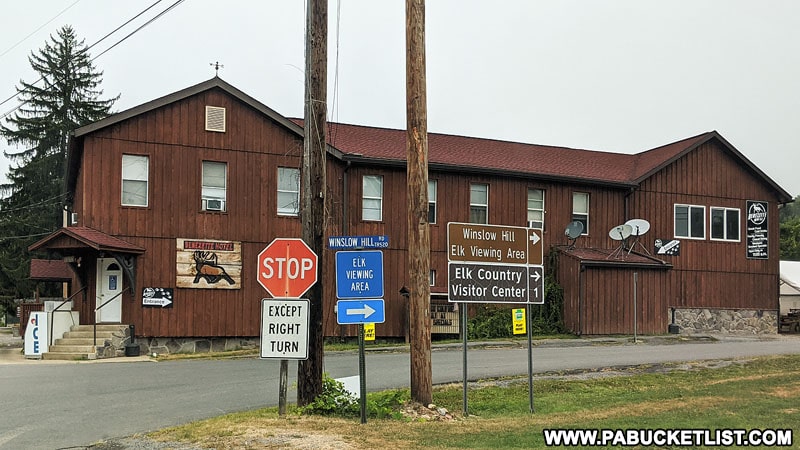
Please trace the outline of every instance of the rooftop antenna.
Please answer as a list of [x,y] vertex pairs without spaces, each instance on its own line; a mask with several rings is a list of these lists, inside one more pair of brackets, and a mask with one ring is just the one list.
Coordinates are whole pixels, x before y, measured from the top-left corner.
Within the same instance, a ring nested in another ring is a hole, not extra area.
[[650,227],[650,223],[644,219],[631,219],[624,223],[631,226],[633,230],[632,234],[635,238],[634,242],[629,249],[629,253],[634,249],[637,244],[642,248],[647,255],[651,255],[645,246],[639,241],[639,237],[642,236],[649,231]]
[[574,221],[567,225],[565,230],[565,234],[569,240],[568,246],[568,250],[574,249],[577,238],[581,236],[584,230],[584,226],[582,222],[578,221]]
[[625,224],[613,227],[608,234],[611,239],[616,241],[620,241],[620,245],[605,259],[622,255],[626,249],[626,242],[628,238],[632,235],[633,231],[633,226]]
[[218,62],[210,63],[210,66],[214,67],[215,71],[215,76],[218,76],[218,72],[220,68],[224,68],[224,65],[221,64],[217,61]]

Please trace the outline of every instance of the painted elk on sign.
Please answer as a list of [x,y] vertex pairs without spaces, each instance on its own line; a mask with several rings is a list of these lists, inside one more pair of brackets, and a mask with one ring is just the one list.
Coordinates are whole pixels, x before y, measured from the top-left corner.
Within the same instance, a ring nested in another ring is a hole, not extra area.
[[232,286],[235,282],[227,273],[224,267],[218,264],[218,256],[212,252],[194,251],[193,258],[195,262],[195,266],[196,274],[193,282],[197,285],[202,277],[209,284],[215,284],[221,280],[225,280]]

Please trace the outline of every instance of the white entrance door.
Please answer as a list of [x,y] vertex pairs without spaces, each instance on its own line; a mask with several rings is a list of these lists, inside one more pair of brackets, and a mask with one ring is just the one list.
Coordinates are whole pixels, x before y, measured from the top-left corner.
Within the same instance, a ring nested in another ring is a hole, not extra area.
[[98,258],[97,263],[97,279],[96,290],[97,294],[96,307],[99,307],[108,301],[102,308],[96,311],[96,323],[121,323],[122,296],[119,295],[122,289],[122,271],[116,260],[112,258]]

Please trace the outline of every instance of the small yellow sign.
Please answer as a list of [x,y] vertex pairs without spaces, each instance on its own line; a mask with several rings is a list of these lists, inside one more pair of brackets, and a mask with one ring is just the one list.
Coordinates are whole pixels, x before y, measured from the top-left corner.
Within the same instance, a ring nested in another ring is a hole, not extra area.
[[526,326],[525,309],[513,309],[512,312],[513,334],[526,334]]
[[364,330],[364,340],[367,341],[374,341],[375,339],[375,324],[373,323],[365,323],[363,324]]

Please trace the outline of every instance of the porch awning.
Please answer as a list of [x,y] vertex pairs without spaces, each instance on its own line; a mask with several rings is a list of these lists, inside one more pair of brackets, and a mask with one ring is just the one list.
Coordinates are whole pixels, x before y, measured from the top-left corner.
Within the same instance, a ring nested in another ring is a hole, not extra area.
[[73,273],[66,262],[62,260],[54,260],[32,259],[30,265],[30,279],[37,280],[46,281],[67,282],[71,281]]
[[28,247],[29,252],[43,249],[53,251],[64,257],[74,257],[74,262],[70,262],[77,274],[82,286],[86,286],[87,275],[85,270],[75,270],[80,267],[80,258],[92,253],[107,253],[118,261],[130,281],[130,288],[135,292],[136,280],[136,257],[144,253],[147,249],[92,228],[81,226],[73,226],[62,228]]
[[80,226],[74,226],[70,227],[64,227],[56,231],[48,236],[29,246],[28,250],[33,251],[43,249],[53,250],[63,254],[68,254],[70,251],[92,249],[96,251],[105,251],[113,253],[141,254],[145,252],[145,249],[136,245],[92,228]]

